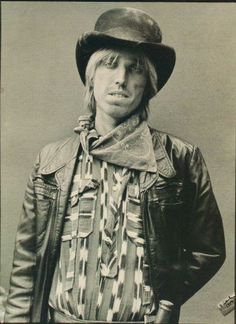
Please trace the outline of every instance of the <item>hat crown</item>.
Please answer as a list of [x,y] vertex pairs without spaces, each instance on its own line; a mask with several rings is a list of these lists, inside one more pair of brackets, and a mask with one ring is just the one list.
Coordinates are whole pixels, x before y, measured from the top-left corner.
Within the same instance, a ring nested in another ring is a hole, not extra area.
[[162,39],[162,34],[159,26],[155,20],[147,14],[141,10],[130,8],[116,8],[107,11],[102,14],[98,19],[95,25],[95,31],[104,33],[111,36],[121,38],[121,39],[132,40],[138,42],[161,43]]
[[94,31],[84,33],[79,39],[76,46],[76,60],[78,69],[82,80],[85,85],[86,81],[86,68],[92,54],[98,50],[104,48],[126,48],[134,51],[139,50],[147,56],[151,61],[153,63],[158,75],[157,82],[157,88],[160,90],[165,84],[169,78],[173,70],[175,63],[175,50],[172,48],[162,43],[162,35],[161,30],[157,22],[150,16],[142,10],[131,8],[116,8],[104,12],[97,20]]

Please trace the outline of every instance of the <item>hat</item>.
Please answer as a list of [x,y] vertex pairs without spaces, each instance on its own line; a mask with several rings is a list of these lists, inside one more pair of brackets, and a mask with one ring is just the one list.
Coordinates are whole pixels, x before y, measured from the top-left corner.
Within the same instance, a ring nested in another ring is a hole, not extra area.
[[175,52],[173,48],[163,44],[162,41],[162,34],[159,26],[155,20],[143,11],[131,8],[116,8],[104,12],[98,19],[95,25],[94,31],[84,33],[78,40],[76,48],[76,59],[78,70],[82,81],[85,85],[85,73],[87,64],[91,55],[96,51],[102,48],[116,47],[121,48],[130,48],[136,51],[139,49],[145,53],[150,58],[156,69],[158,77],[158,91],[165,85],[173,70],[175,63]]

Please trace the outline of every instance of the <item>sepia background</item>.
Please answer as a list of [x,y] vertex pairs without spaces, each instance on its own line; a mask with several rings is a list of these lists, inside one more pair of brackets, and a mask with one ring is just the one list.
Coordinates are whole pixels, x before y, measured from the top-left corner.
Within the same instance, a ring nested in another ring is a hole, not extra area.
[[143,9],[157,20],[163,32],[163,41],[176,49],[177,60],[174,72],[164,89],[151,101],[149,122],[151,126],[179,136],[200,147],[208,166],[217,200],[222,214],[226,237],[227,259],[220,271],[206,286],[182,307],[180,323],[233,324],[233,312],[224,317],[217,308],[217,304],[234,291],[234,134],[235,70],[236,54],[235,33],[236,8],[234,3],[161,3],[121,2],[117,3],[93,2],[88,3],[78,2],[9,2],[2,1],[2,42],[1,59],[2,69],[1,102],[2,106],[1,165],[2,206],[1,211],[1,285],[7,290],[9,286],[9,279],[13,256],[14,240],[28,175],[31,169],[37,152],[47,143],[69,136],[72,132],[79,114],[83,113],[83,86],[76,69],[75,56],[75,45],[79,34],[85,31],[92,30],[96,19],[101,13],[110,8],[126,6]]

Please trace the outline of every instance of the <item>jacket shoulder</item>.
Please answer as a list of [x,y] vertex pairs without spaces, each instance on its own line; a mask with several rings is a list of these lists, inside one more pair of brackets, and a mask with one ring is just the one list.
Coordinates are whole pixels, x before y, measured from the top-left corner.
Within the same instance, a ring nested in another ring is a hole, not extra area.
[[65,145],[72,139],[72,136],[69,137],[65,138],[64,138],[54,142],[49,143],[42,147],[42,148],[39,153],[41,158],[44,159],[53,155]]
[[186,149],[190,151],[192,151],[197,147],[193,144],[187,141],[186,140],[172,134],[155,129],[151,127],[149,127],[152,137],[155,141],[156,136],[157,138],[158,136],[164,146],[167,147],[169,146],[167,145],[171,145],[175,146],[175,148],[180,150],[182,149]]
[[149,127],[153,142],[154,147],[154,149],[157,144],[159,140],[164,147],[168,154],[172,152],[176,153],[177,155],[182,154],[188,154],[192,155],[194,151],[199,148],[197,146],[187,141],[186,140],[172,134],[155,129],[151,127]]
[[55,171],[64,165],[69,161],[76,156],[78,148],[79,148],[80,141],[79,140],[79,136],[75,134],[69,137],[50,143],[44,146],[41,150],[39,154],[39,158],[40,170],[46,173],[49,173]]

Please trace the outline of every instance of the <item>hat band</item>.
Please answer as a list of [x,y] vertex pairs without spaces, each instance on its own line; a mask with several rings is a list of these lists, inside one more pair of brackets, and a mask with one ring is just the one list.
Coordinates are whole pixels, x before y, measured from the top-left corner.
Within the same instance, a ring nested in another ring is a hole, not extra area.
[[105,31],[97,31],[105,34],[112,37],[117,38],[124,40],[136,42],[143,42],[148,43],[146,42],[155,43],[160,43],[161,41],[161,39],[159,35],[155,35],[157,36],[154,40],[154,38],[143,31],[136,30],[128,27],[118,27],[114,28],[108,29]]

